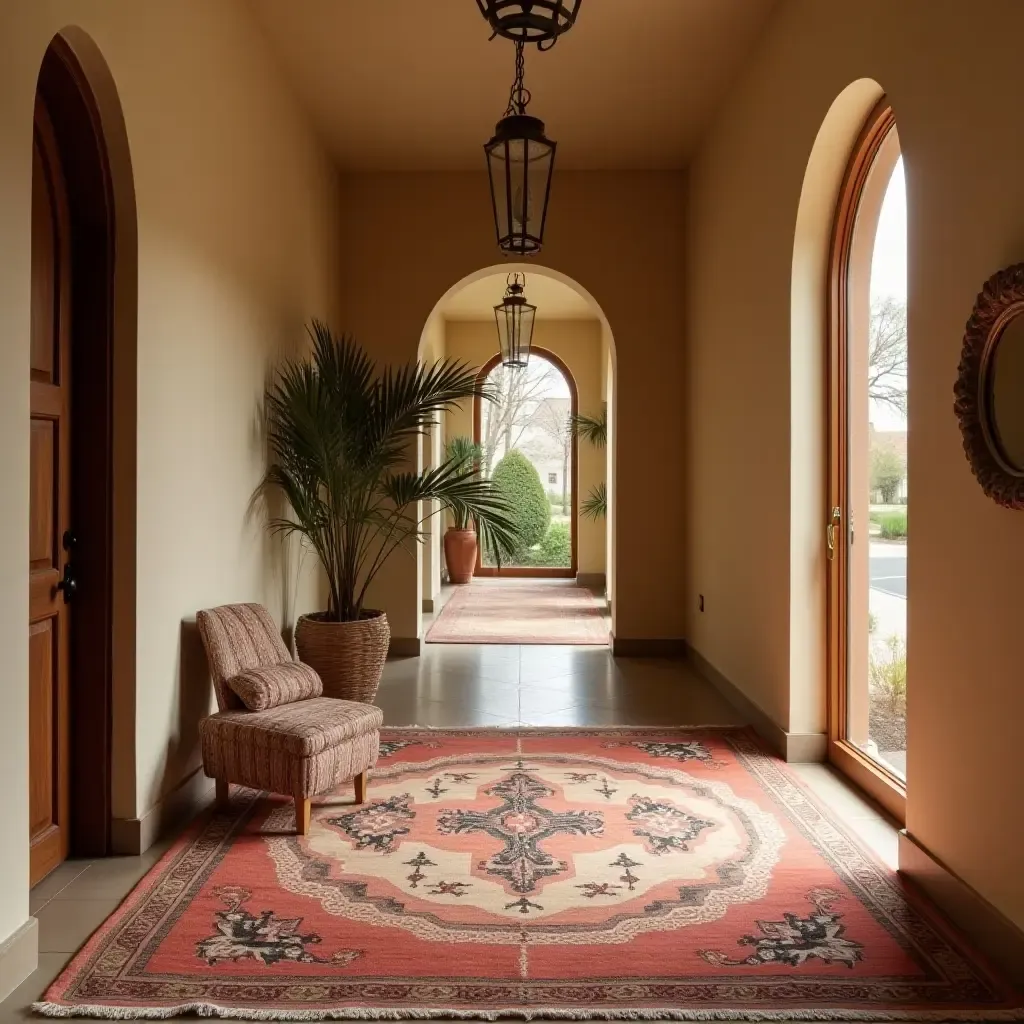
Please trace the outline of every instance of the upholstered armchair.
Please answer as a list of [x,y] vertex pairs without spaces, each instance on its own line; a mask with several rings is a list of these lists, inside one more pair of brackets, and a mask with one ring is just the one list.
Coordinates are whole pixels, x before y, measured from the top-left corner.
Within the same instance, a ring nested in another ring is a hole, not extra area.
[[215,780],[218,805],[227,804],[230,782],[294,797],[297,832],[308,833],[312,797],[328,792],[343,782],[353,779],[357,804],[365,801],[368,773],[377,761],[382,711],[372,705],[323,697],[321,680],[312,668],[292,658],[269,612],[259,604],[225,605],[197,613],[197,623],[208,657],[219,710],[199,724],[205,775]]

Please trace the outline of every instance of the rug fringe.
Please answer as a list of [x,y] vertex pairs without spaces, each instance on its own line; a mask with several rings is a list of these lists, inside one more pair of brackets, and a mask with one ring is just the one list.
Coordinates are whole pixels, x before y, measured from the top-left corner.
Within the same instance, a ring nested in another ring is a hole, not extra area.
[[887,1024],[891,1022],[985,1022],[1024,1021],[1024,1007],[1012,1010],[866,1011],[834,1009],[822,1010],[802,1009],[771,1011],[745,1008],[725,1009],[631,1009],[551,1008],[545,1009],[503,1008],[499,1010],[460,1010],[440,1008],[339,1008],[312,1010],[230,1007],[204,1002],[185,1003],[164,1007],[125,1007],[83,1004],[73,1005],[38,1001],[31,1006],[34,1012],[51,1017],[81,1016],[117,1020],[142,1019],[165,1019],[186,1014],[227,1019],[267,1021],[380,1020],[420,1020],[433,1019],[456,1020],[587,1020],[788,1022],[793,1021],[852,1022],[860,1024]]

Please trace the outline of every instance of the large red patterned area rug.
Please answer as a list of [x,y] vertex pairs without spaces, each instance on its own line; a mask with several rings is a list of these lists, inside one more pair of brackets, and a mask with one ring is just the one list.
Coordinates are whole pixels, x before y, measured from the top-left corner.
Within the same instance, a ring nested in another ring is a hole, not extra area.
[[202,820],[174,846],[69,965],[35,1009],[47,1014],[131,1018],[193,1013],[253,1019],[389,1018],[575,1018],[889,1021],[1024,1019],[1021,1001],[897,875],[874,859],[747,730],[386,730],[366,805],[356,806],[348,786],[317,803],[308,837],[296,837],[291,802],[237,789],[232,810]]

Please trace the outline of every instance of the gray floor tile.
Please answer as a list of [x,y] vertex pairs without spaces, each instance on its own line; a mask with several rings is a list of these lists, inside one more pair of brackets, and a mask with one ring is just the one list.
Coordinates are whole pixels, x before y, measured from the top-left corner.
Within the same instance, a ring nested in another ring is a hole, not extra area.
[[91,861],[76,859],[67,861],[60,865],[33,887],[30,893],[30,913],[34,915],[41,908],[70,884],[89,867]]
[[[77,950],[116,908],[122,899],[109,898],[52,900],[35,915],[39,922],[39,949],[41,953],[71,953]],[[132,885],[126,883],[124,893],[130,891]]]

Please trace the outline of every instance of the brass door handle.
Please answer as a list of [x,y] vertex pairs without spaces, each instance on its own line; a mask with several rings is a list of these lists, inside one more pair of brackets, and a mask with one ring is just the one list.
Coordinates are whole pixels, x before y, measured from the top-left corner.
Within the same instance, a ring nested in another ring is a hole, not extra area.
[[842,512],[839,506],[832,507],[831,516],[826,529],[827,554],[828,560],[833,560],[835,556],[836,528],[837,524],[841,524],[842,518]]

